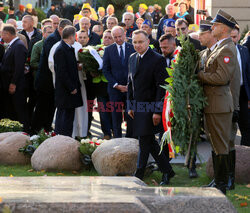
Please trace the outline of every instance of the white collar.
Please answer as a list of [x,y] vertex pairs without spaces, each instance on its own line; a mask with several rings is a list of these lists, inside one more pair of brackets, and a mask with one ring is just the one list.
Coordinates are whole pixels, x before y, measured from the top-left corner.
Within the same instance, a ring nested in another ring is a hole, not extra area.
[[229,38],[230,37],[226,38],[220,40],[216,43],[218,46],[225,40]]
[[215,48],[217,45],[217,43],[216,43],[210,48],[209,48],[211,51],[212,52]]
[[148,47],[148,49],[141,55],[138,53],[141,58],[143,58],[145,54],[146,54],[150,47]]
[[118,49],[120,49],[120,46],[122,46],[124,52],[125,48],[125,42],[121,45],[119,45],[116,43]]
[[9,47],[18,39],[20,38],[16,37],[10,41],[8,45]]

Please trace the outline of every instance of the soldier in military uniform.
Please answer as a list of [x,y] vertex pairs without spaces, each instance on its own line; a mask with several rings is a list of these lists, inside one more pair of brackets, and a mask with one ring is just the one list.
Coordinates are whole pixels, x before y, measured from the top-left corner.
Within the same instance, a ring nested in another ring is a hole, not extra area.
[[[212,28],[212,24],[210,21],[206,20],[201,20],[200,23],[199,39],[201,43],[202,46],[206,46],[208,48],[199,53],[201,57],[200,64],[200,69],[204,69],[205,65],[206,62],[210,55],[216,47],[217,45],[217,39],[213,36],[211,26]],[[239,99],[240,77],[240,72],[239,67],[240,66],[236,65],[236,69],[234,73],[234,75],[230,82],[230,87],[233,98],[234,107],[233,122],[236,118],[237,112],[239,104]],[[234,139],[231,138],[229,142],[229,172],[228,189],[233,189],[234,187],[235,161],[235,150]],[[214,187],[215,185],[214,179],[211,183],[206,186],[207,187]],[[212,152],[213,160],[215,155],[215,154],[213,150]],[[232,128],[231,134],[232,136],[232,132],[235,132],[233,126]]]
[[234,103],[230,85],[238,68],[237,53],[236,48],[230,37],[230,33],[235,26],[236,22],[233,17],[221,10],[219,10],[215,18],[212,22],[213,23],[212,30],[212,34],[218,41],[214,50],[209,55],[205,61],[203,69],[197,74],[204,86],[204,91],[208,104],[204,109],[205,117],[205,128],[213,149],[214,154],[212,155],[213,159],[215,183],[215,187],[221,190],[226,195],[226,187],[228,182],[229,170],[229,163],[230,139],[234,107]]

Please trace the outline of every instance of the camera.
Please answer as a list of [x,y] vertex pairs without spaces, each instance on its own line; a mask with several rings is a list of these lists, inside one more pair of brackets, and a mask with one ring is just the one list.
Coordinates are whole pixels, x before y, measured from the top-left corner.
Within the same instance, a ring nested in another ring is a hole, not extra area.
[[197,10],[197,12],[196,13],[200,15],[206,15],[207,10]]

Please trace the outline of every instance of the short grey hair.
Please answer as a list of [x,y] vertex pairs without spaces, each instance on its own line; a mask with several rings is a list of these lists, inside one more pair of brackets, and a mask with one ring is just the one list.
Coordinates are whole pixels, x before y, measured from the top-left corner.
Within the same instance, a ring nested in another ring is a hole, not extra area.
[[124,18],[126,15],[130,15],[132,18],[133,20],[134,18],[135,17],[133,13],[129,12],[126,12],[123,14],[122,21],[124,24]]
[[118,24],[118,19],[115,17],[114,17],[110,16],[112,17],[108,17],[107,21],[105,22],[108,23],[108,21],[112,19],[115,20],[116,24]]

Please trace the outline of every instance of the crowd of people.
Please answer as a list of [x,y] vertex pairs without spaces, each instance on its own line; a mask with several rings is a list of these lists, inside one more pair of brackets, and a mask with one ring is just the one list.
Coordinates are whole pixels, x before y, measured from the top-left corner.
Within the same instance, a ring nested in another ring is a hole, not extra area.
[[[220,10],[214,20],[206,11],[206,20],[201,20],[199,32],[193,32],[189,27],[194,21],[194,10],[191,6],[191,0],[186,0],[176,5],[168,4],[165,9],[166,15],[162,16],[159,5],[149,6],[145,4],[140,4],[138,13],[134,13],[133,8],[128,4],[120,22],[115,15],[115,8],[110,4],[106,9],[100,6],[96,12],[88,3],[84,3],[80,11],[75,7],[64,4],[62,10],[57,9],[53,3],[46,17],[41,23],[41,29],[37,29],[37,17],[30,4],[13,13],[14,8],[9,8],[8,14],[3,14],[3,3],[0,1],[0,97],[1,101],[0,118],[8,118],[19,121],[23,124],[24,130],[31,135],[36,134],[42,129],[50,131],[55,116],[55,134],[84,137],[91,136],[90,130],[93,117],[92,113],[96,104],[104,106],[104,110],[99,110],[102,131],[105,139],[117,138],[122,137],[122,122],[126,121],[126,137],[138,138],[140,147],[137,170],[135,176],[142,179],[147,165],[149,153],[153,156],[163,174],[161,185],[168,184],[170,180],[175,174],[170,164],[167,146],[165,150],[159,155],[160,148],[155,139],[155,134],[164,132],[162,127],[160,106],[165,92],[160,86],[166,84],[165,80],[168,76],[165,68],[171,66],[176,48],[182,46],[177,38],[182,34],[194,45],[196,50],[200,52],[201,58],[198,76],[204,86],[204,91],[209,105],[204,110],[206,131],[213,148],[212,153],[215,171],[215,181],[209,185],[214,186],[225,192],[227,186],[231,190],[234,186],[235,154],[234,141],[237,130],[237,122],[242,136],[240,144],[250,146],[250,112],[249,102],[250,98],[249,47],[250,34],[246,34],[243,46],[239,45],[240,35],[240,27],[234,19],[227,13]],[[78,53],[80,49],[101,44],[104,48],[102,72],[106,78],[97,83],[93,80],[96,76],[89,73],[84,73],[84,68],[78,60]],[[155,109],[151,111],[136,111],[128,104],[132,101],[147,103],[155,102]],[[195,161],[188,164],[189,176],[193,178],[197,177]],[[231,167],[227,162],[231,162]]]

